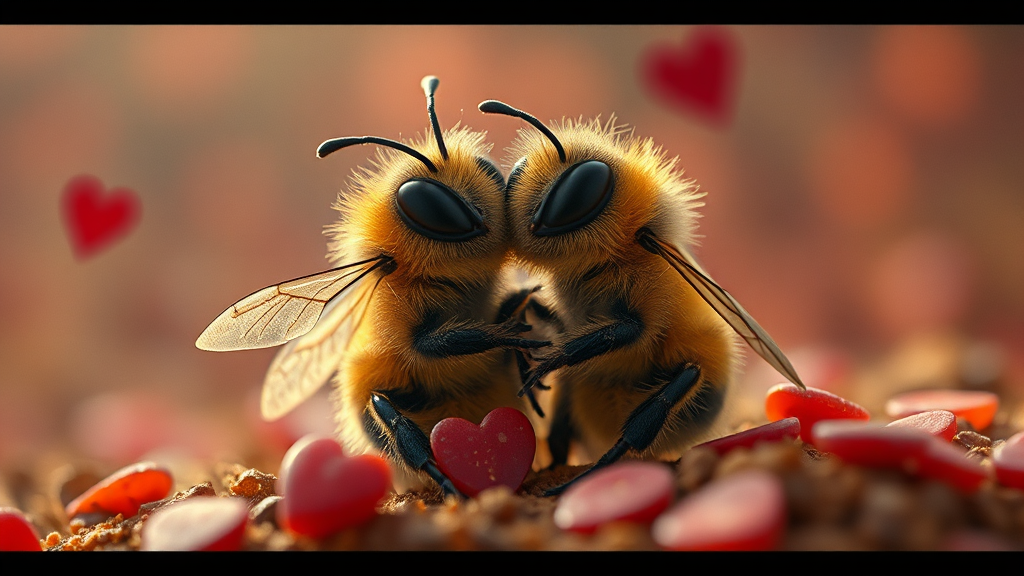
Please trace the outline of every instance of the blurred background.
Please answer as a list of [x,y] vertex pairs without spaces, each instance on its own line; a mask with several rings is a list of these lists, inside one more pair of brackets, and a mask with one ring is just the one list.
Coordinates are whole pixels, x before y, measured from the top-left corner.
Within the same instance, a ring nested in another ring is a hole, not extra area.
[[[228,305],[259,288],[326,269],[324,227],[336,217],[330,207],[352,171],[376,152],[369,146],[315,160],[314,149],[327,138],[362,135],[401,138],[423,134],[428,125],[420,79],[430,73],[442,79],[436,105],[442,128],[459,122],[487,132],[499,160],[522,122],[477,112],[482,99],[500,99],[545,120],[614,115],[665,148],[707,192],[696,256],[786,350],[808,385],[839,391],[877,411],[891,392],[925,386],[996,388],[1006,399],[1024,391],[1024,35],[1021,27],[886,27],[492,26],[223,27],[217,26],[0,26],[0,467],[20,465],[44,448],[89,457],[117,467],[158,452],[205,457],[266,455],[272,469],[297,433],[332,428],[322,394],[273,427],[258,421],[257,398],[264,373],[276,349],[215,354],[194,348],[196,336]],[[60,206],[67,182],[82,174],[136,193],[142,205],[141,220],[127,235],[88,258],[76,258]],[[679,82],[701,59],[694,39],[710,32],[732,57],[714,113],[667,98],[649,72],[653,62],[676,59]],[[732,413],[737,422],[763,420],[764,391],[783,379],[750,352]]]

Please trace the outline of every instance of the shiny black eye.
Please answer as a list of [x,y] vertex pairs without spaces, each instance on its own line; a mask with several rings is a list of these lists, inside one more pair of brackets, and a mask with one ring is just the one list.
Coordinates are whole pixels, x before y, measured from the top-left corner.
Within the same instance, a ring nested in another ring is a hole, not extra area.
[[533,217],[531,231],[538,236],[547,236],[556,235],[579,229],[595,219],[603,210],[610,200],[613,187],[613,178],[611,168],[605,163],[595,160],[587,160],[579,163],[569,168],[559,177],[541,203]]
[[397,194],[397,206],[400,217],[413,231],[432,239],[449,242],[463,241],[483,234],[488,231],[479,212],[461,197],[446,186],[436,181],[423,179],[414,179],[406,182],[399,187]]

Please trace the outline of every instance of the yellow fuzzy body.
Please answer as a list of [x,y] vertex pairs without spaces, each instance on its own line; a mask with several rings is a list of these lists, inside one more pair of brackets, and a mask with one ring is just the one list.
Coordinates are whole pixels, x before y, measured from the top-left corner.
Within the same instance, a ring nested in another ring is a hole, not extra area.
[[[549,140],[534,129],[523,129],[510,150],[513,163],[525,157],[525,164],[510,177],[507,208],[515,261],[535,272],[545,288],[539,294],[565,327],[555,343],[556,347],[612,322],[612,304],[624,301],[644,325],[641,336],[633,343],[554,372],[545,381],[553,387],[551,405],[567,402],[574,435],[592,461],[606,452],[620,438],[622,425],[637,406],[652,395],[656,386],[665,382],[665,373],[688,363],[700,367],[701,380],[673,410],[673,415],[643,457],[672,459],[713,432],[706,421],[689,427],[679,413],[694,409],[693,395],[706,386],[726,390],[738,366],[738,339],[734,331],[664,259],[642,248],[635,238],[638,230],[645,227],[677,246],[687,247],[692,244],[701,193],[650,140],[640,140],[609,123],[603,126],[596,120],[564,123],[551,129],[564,148],[567,158],[563,163]],[[613,176],[613,190],[608,204],[598,217],[577,230],[554,236],[535,236],[529,226],[539,204],[565,169],[585,160],[598,160],[610,166]]]
[[[355,174],[348,193],[334,206],[342,214],[339,222],[329,227],[331,260],[343,264],[385,254],[394,258],[396,269],[381,279],[334,378],[333,402],[340,436],[349,454],[378,451],[363,424],[373,390],[417,394],[430,399],[429,408],[405,413],[428,436],[438,420],[456,416],[478,424],[489,411],[505,405],[524,410],[523,401],[515,395],[521,384],[511,351],[498,348],[481,353],[443,358],[426,357],[413,347],[414,333],[428,313],[438,314],[450,326],[494,323],[502,295],[499,272],[508,255],[501,186],[478,166],[476,158],[485,158],[490,147],[483,144],[483,134],[456,128],[443,133],[450,158],[444,161],[432,139],[406,143],[426,156],[439,168],[432,174],[425,165],[404,153],[382,148],[373,167]],[[397,213],[395,192],[404,182],[414,178],[428,178],[443,183],[478,208],[489,232],[463,242],[444,242],[420,236],[405,225]],[[409,470],[393,459],[398,488],[411,488],[427,482],[425,475]]]

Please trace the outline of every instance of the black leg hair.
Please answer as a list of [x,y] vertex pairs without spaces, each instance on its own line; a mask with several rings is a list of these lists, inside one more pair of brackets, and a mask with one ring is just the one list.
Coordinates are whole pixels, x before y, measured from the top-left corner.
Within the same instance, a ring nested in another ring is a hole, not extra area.
[[622,435],[615,445],[587,470],[572,480],[545,492],[545,496],[552,496],[560,494],[571,485],[586,476],[615,462],[631,449],[641,451],[649,447],[662,430],[672,408],[700,381],[700,370],[696,366],[688,365],[678,375],[639,405],[628,417],[622,429]]
[[535,368],[519,393],[521,396],[540,383],[541,379],[549,373],[560,368],[575,365],[633,343],[643,334],[643,324],[641,318],[634,312],[627,309],[625,302],[617,301],[614,307],[615,322],[562,344],[561,351],[547,357]]
[[371,404],[374,412],[383,427],[381,431],[392,438],[394,449],[392,455],[396,454],[408,467],[426,472],[441,488],[445,495],[453,495],[464,498],[451,482],[436,466],[428,438],[416,424],[398,411],[385,395],[383,391],[375,391],[371,396]]

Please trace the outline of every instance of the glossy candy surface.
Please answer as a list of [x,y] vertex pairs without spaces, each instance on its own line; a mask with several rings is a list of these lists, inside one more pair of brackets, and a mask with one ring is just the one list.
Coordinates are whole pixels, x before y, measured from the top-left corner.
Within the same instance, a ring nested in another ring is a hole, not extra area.
[[461,418],[447,418],[437,423],[430,436],[431,446],[439,468],[463,494],[471,497],[490,487],[504,485],[514,491],[519,488],[532,466],[536,445],[535,433],[529,419],[521,412],[513,408],[504,407],[495,409],[486,415],[479,426]]
[[1024,490],[1024,431],[1011,436],[1005,443],[993,449],[992,455],[996,479],[1002,485]]
[[671,550],[770,550],[776,547],[786,525],[785,496],[781,482],[773,474],[760,470],[748,470],[717,480],[693,493],[656,519],[652,527],[652,536],[658,545]]
[[65,510],[69,519],[84,513],[101,513],[113,516],[120,513],[126,518],[134,516],[142,504],[162,499],[168,496],[173,484],[172,476],[168,470],[151,462],[141,462],[120,469],[92,487],[67,505]]
[[966,451],[959,447],[937,439],[928,444],[926,451],[918,462],[917,473],[921,476],[941,481],[965,493],[974,493],[988,477],[988,472],[979,462],[966,456]]
[[155,512],[143,526],[141,550],[186,551],[233,551],[241,549],[248,515],[248,507],[244,499],[233,497],[206,497],[194,498],[172,504]]
[[991,424],[999,405],[999,398],[993,393],[981,391],[951,390],[920,390],[900,394],[892,398],[886,403],[885,410],[890,417],[901,418],[929,410],[946,410],[966,420],[977,430],[983,430]]
[[23,513],[18,509],[6,507],[0,507],[0,551],[42,551],[39,537],[31,523]]
[[331,438],[319,436],[307,436],[291,447],[283,459],[277,483],[277,493],[283,497],[277,507],[277,518],[280,526],[293,532],[314,538],[322,538],[347,528],[364,523],[376,515],[376,505],[388,492],[391,486],[391,471],[386,461],[374,455],[345,456],[339,443]]
[[555,524],[562,529],[585,533],[593,532],[601,525],[614,521],[627,521],[639,523],[649,523],[669,506],[675,491],[672,469],[662,464],[651,462],[622,462],[594,473],[570,487],[560,498],[554,513]]
[[723,455],[736,448],[750,448],[759,442],[774,442],[786,439],[795,439],[800,435],[801,427],[799,419],[794,417],[789,417],[701,444],[695,447],[706,447],[715,450],[719,455]]
[[890,427],[902,427],[918,429],[951,443],[957,432],[956,415],[946,410],[932,410],[915,414],[893,421],[886,425]]
[[811,433],[814,424],[823,420],[841,419],[868,420],[871,416],[864,408],[839,396],[826,391],[808,387],[805,391],[792,384],[787,383],[777,385],[770,389],[766,396],[766,414],[769,420],[776,421],[791,417],[799,418],[801,428],[800,437],[806,442],[813,443]]
[[912,467],[925,451],[930,441],[934,439],[930,434],[921,430],[905,427],[889,427],[867,422],[843,420],[829,420],[815,424],[812,431],[814,445],[821,451],[832,453],[848,463],[872,467]]

